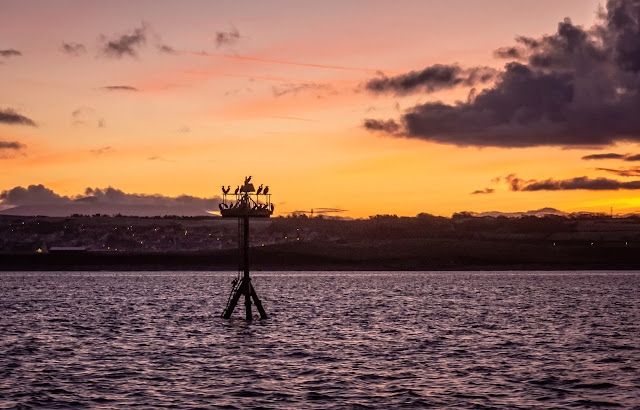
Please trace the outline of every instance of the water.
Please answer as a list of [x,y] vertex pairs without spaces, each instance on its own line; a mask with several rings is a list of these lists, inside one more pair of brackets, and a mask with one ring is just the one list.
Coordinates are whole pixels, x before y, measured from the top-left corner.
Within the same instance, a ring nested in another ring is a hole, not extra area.
[[423,408],[557,408],[607,407],[640,408],[640,272],[351,272],[255,273],[253,283],[271,318],[248,323],[243,320],[244,306],[240,304],[230,321],[218,317],[226,301],[234,272],[110,273],[0,272],[0,408],[107,408],[137,406],[145,408]]

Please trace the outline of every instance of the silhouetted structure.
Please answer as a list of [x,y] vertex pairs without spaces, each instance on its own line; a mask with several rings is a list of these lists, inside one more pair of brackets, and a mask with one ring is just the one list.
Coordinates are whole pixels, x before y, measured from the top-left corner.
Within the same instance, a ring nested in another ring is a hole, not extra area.
[[245,299],[246,315],[246,320],[252,320],[251,298],[253,299],[262,319],[266,319],[267,315],[251,283],[249,265],[249,218],[268,218],[273,214],[274,206],[271,202],[271,195],[267,194],[268,188],[262,193],[262,184],[256,193],[254,186],[250,183],[252,176],[245,178],[244,184],[236,189],[232,199],[226,198],[230,188],[225,190],[223,185],[223,201],[220,205],[220,210],[222,217],[231,218],[238,218],[238,232],[241,268],[239,270],[238,278],[233,281],[233,287],[225,308],[221,316],[229,319],[239,299],[243,294]]

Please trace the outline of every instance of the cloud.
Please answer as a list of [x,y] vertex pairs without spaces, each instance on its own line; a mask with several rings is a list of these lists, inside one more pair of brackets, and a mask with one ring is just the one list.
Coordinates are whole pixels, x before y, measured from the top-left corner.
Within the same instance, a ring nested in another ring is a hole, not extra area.
[[15,141],[4,141],[0,140],[0,150],[19,150],[25,147],[25,145],[19,142]]
[[522,58],[521,51],[516,47],[502,47],[494,51],[494,57],[498,58],[509,59],[518,59]]
[[[26,188],[20,186],[0,192],[0,205],[13,207],[24,206],[38,206],[37,211],[60,214],[60,208],[46,208],[46,206],[66,206],[73,213],[79,210],[85,212],[98,211],[104,213],[107,209],[110,213],[137,214],[169,215],[173,214],[182,215],[203,215],[207,211],[218,209],[218,205],[221,201],[219,197],[204,198],[187,195],[181,195],[174,197],[161,195],[133,194],[111,187],[105,188],[86,188],[83,194],[70,196],[60,195],[40,184],[41,185],[31,185]],[[77,208],[81,204],[85,204],[85,208]]]
[[447,65],[437,64],[426,68],[421,71],[412,71],[406,74],[390,77],[383,75],[378,78],[370,80],[365,84],[365,88],[369,91],[376,93],[392,93],[398,95],[404,95],[417,92],[431,93],[439,90],[452,88],[460,85],[467,86],[473,86],[480,83],[485,83],[494,79],[499,71],[489,67],[475,67],[464,69],[457,65]]
[[486,188],[483,190],[478,190],[471,192],[471,195],[486,194],[491,194],[495,192],[495,189],[491,188]]
[[92,153],[98,156],[103,155],[108,153],[113,152],[113,150],[111,146],[105,146],[97,149],[91,150],[89,151]]
[[586,176],[563,180],[548,179],[544,180],[531,180],[525,181],[519,178],[514,175],[510,175],[507,179],[512,191],[552,191],[575,190],[589,190],[593,191],[618,190],[640,190],[640,180],[632,181],[621,181],[605,178],[590,178]]
[[136,87],[124,85],[119,85],[115,86],[107,86],[101,87],[101,89],[109,91],[126,91],[137,92],[139,91]]
[[77,56],[82,55],[86,53],[86,48],[83,44],[71,42],[69,43],[63,42],[62,46],[61,47],[61,51],[65,53],[73,56]]
[[81,106],[75,110],[71,113],[72,121],[73,125],[76,126],[94,124],[99,128],[104,127],[104,120],[98,116],[95,109],[91,107],[87,106]]
[[[144,205],[183,205],[188,204],[210,210],[219,208],[217,206],[220,201],[219,197],[206,198],[196,197],[188,195],[180,195],[176,197],[171,197],[158,194],[153,195],[143,194],[131,194],[115,188],[109,187],[104,189],[96,188],[87,188],[85,191],[85,197],[90,196],[99,202],[105,202],[117,204]],[[81,195],[74,198],[81,198]]]
[[631,162],[636,161],[640,161],[640,154],[625,154],[609,153],[604,154],[594,154],[581,157],[584,160],[594,160],[615,159],[619,159]]
[[216,47],[220,48],[219,47],[233,44],[239,40],[240,34],[238,30],[235,27],[228,31],[217,31],[215,37]]
[[632,167],[630,168],[615,169],[605,168],[596,168],[596,170],[601,171],[605,171],[623,177],[631,177],[640,176],[640,167]]
[[0,57],[4,57],[6,58],[18,56],[22,56],[22,54],[20,51],[13,49],[1,49],[0,52]]
[[592,160],[613,159],[625,159],[627,155],[612,153],[608,153],[604,154],[593,154],[585,156],[582,157],[583,160]]
[[637,113],[640,102],[640,10],[637,0],[609,0],[597,24],[589,29],[574,25],[568,18],[559,23],[556,33],[537,38],[521,37],[516,38],[516,51],[503,50],[497,52],[502,56],[513,55],[518,60],[507,63],[494,85],[479,92],[473,100],[452,104],[429,102],[414,106],[394,122],[402,126],[402,132],[394,132],[395,135],[460,146],[524,147],[543,146],[605,146],[621,141],[640,142],[640,117]]
[[380,131],[384,132],[388,134],[396,134],[400,130],[401,126],[392,119],[388,120],[382,120],[368,119],[364,121],[364,127],[369,130],[374,131]]
[[4,205],[30,205],[46,203],[51,204],[58,204],[70,202],[70,198],[65,196],[60,196],[41,184],[39,185],[31,185],[26,188],[20,186],[12,189],[0,192],[0,203]]
[[275,97],[280,97],[289,94],[297,95],[298,93],[306,91],[313,91],[324,92],[328,94],[335,94],[336,92],[332,87],[326,84],[308,83],[286,83],[277,86],[273,86],[272,90]]
[[146,159],[152,161],[171,162],[175,162],[174,160],[170,160],[158,155],[153,155],[149,157]]
[[10,108],[5,109],[0,109],[0,124],[21,125],[36,126],[35,122],[29,118],[18,113]]
[[175,49],[172,47],[168,45],[164,44],[160,44],[159,46],[158,44],[158,50],[164,53],[171,54],[175,54],[177,53]]
[[145,24],[142,24],[141,27],[133,29],[130,33],[118,36],[108,40],[105,36],[100,36],[103,43],[101,47],[102,54],[109,57],[120,58],[128,56],[133,57],[137,57],[137,50],[142,46],[146,44],[147,33],[147,28]]

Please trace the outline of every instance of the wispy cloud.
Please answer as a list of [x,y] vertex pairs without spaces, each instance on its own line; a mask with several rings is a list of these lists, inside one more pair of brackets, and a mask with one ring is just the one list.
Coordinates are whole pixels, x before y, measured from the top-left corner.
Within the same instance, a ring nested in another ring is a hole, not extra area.
[[640,176],[640,167],[632,167],[630,168],[613,169],[609,168],[596,168],[596,170],[601,171],[609,172],[622,177],[631,177]]
[[94,108],[86,106],[81,106],[72,112],[71,114],[73,125],[88,125],[95,124],[99,128],[104,127],[104,119],[99,118]]
[[0,49],[0,57],[4,57],[7,58],[11,57],[22,56],[22,54],[20,51],[13,49]]
[[0,109],[0,123],[15,125],[21,125],[36,126],[35,122],[29,118],[23,115],[19,114],[14,110],[10,108],[5,109]]
[[453,88],[459,86],[472,86],[490,81],[496,78],[498,70],[488,67],[482,67],[462,68],[457,65],[447,65],[437,64],[428,67],[420,71],[414,71],[396,76],[390,77],[382,75],[378,78],[372,79],[365,83],[365,87],[368,91],[376,93],[392,93],[398,95],[404,95],[418,92],[431,93],[440,90]]
[[61,51],[66,54],[74,56],[79,56],[87,53],[86,47],[82,44],[73,42],[66,43],[68,42],[64,42],[61,46]]
[[240,33],[235,27],[228,31],[217,31],[215,37],[216,46],[219,47],[230,45],[236,43],[240,38]]
[[25,145],[19,142],[15,141],[6,141],[0,140],[0,152],[9,150],[13,151],[17,151],[22,149],[26,146]]
[[110,146],[105,146],[100,148],[91,150],[90,152],[95,155],[99,156],[113,152],[113,148]]
[[149,157],[146,159],[152,161],[169,162],[175,162],[174,160],[170,160],[158,155],[153,155]]
[[158,46],[158,50],[164,53],[169,54],[176,54],[176,50],[172,47],[168,45],[164,44],[159,44]]
[[126,34],[114,36],[110,39],[105,36],[101,36],[102,45],[101,50],[102,54],[109,57],[120,58],[129,56],[130,57],[136,57],[139,49],[146,44],[147,35],[146,33],[147,29],[145,24],[142,24],[141,27],[133,29],[133,30]]
[[615,159],[625,159],[626,155],[614,153],[607,153],[603,154],[595,154],[587,155],[582,157],[583,160],[594,160]]
[[118,85],[114,86],[107,86],[101,87],[101,89],[109,91],[121,91],[136,92],[140,91],[136,87],[124,85]]
[[487,194],[491,194],[495,192],[495,189],[491,188],[486,188],[482,190],[476,190],[472,192],[471,191],[471,195]]
[[311,91],[320,92],[326,94],[335,94],[336,90],[328,84],[308,83],[287,83],[271,87],[275,97],[280,97],[289,94],[295,95],[301,92],[307,91]]

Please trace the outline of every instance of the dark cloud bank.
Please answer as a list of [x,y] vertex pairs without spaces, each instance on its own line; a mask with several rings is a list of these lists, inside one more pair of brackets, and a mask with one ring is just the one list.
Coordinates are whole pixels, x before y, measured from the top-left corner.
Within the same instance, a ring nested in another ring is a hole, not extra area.
[[160,195],[134,194],[126,193],[121,190],[110,187],[105,189],[95,188],[86,188],[84,195],[68,196],[60,195],[40,184],[14,188],[0,192],[0,206],[6,209],[0,213],[7,214],[60,216],[69,215],[76,213],[83,214],[118,214],[140,216],[175,215],[192,216],[207,215],[207,211],[218,211],[219,197],[203,198],[186,195],[171,197]]
[[[497,78],[495,85],[478,93],[474,98],[451,105],[440,102],[432,102],[415,106],[397,120],[366,119],[364,123],[365,129],[460,146],[524,147],[537,146],[604,146],[620,141],[640,141],[640,0],[609,0],[596,25],[588,29],[574,25],[569,18],[560,23],[556,33],[538,38],[518,37],[515,46],[496,50],[496,56],[511,59]],[[485,78],[475,73],[477,69],[465,70],[456,66],[432,66],[420,72],[389,78],[374,79],[367,84],[368,91],[401,94],[418,89],[426,92],[457,85],[473,85]]]

